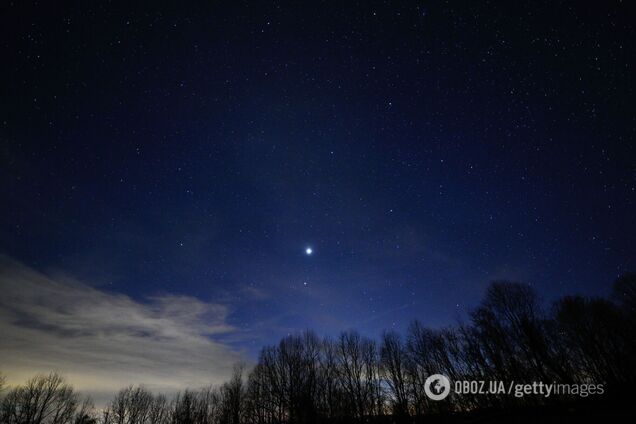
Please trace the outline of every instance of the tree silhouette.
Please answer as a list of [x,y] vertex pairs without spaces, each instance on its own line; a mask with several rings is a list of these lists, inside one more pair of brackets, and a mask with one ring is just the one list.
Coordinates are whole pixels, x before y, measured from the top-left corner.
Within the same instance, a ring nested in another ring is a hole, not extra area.
[[[219,387],[183,391],[169,398],[140,387],[128,387],[118,392],[98,417],[89,399],[80,402],[80,396],[58,375],[36,376],[24,385],[5,390],[0,401],[0,424],[227,424],[419,422],[429,415],[442,414],[452,418],[453,414],[528,406],[539,407],[568,399],[533,397],[518,398],[500,393],[452,395],[440,402],[429,400],[424,391],[425,381],[431,374],[444,374],[453,381],[492,380],[511,381],[520,383],[538,381],[553,383],[603,383],[616,393],[629,390],[636,381],[634,337],[636,278],[631,274],[619,278],[614,285],[613,302],[605,299],[570,296],[557,300],[547,312],[543,311],[532,288],[524,284],[502,281],[491,283],[483,300],[470,315],[470,322],[453,328],[429,329],[417,320],[411,323],[404,337],[393,331],[384,332],[378,343],[352,330],[341,332],[337,338],[320,338],[310,330],[287,336],[276,345],[262,347],[257,363],[248,371],[244,364],[237,365],[230,380]],[[0,376],[0,393],[5,380]]]
[[79,397],[72,387],[66,383],[62,377],[54,373],[44,376],[37,376],[28,381],[24,386],[17,387],[11,390],[3,397],[0,412],[0,421],[4,424],[65,424],[73,422],[76,418],[76,414],[79,402]]

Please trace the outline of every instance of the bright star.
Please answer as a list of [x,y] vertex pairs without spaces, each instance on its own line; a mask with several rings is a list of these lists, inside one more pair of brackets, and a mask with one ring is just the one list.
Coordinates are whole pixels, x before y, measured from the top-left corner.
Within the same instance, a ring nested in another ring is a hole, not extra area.
[[306,255],[310,255],[314,252],[313,251],[311,247],[307,247],[305,250]]

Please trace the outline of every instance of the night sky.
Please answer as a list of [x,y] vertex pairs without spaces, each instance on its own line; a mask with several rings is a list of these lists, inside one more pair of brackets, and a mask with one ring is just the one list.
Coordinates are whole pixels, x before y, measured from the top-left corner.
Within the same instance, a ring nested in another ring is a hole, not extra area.
[[[8,3],[0,12],[0,253],[4,256],[5,288],[12,284],[14,300],[31,312],[28,288],[18,289],[14,275],[36,275],[70,283],[78,290],[156,313],[158,301],[170,317],[178,316],[169,298],[222,308],[220,330],[210,337],[222,348],[253,360],[261,346],[308,327],[323,336],[353,327],[372,337],[391,327],[402,331],[414,317],[433,327],[456,324],[478,303],[491,279],[508,279],[532,284],[546,304],[564,294],[607,295],[616,276],[636,268],[636,184],[635,17],[625,2],[415,2],[235,2],[195,7],[179,1],[170,6],[78,2],[74,5]],[[7,301],[3,318],[16,325],[63,335],[68,328],[46,329],[43,317],[18,320]],[[46,367],[35,360],[19,369]]]

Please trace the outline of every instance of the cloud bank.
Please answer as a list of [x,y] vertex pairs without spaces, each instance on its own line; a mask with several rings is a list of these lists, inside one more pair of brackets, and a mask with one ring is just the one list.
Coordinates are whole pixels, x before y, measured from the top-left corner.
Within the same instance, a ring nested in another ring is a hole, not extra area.
[[127,385],[142,383],[151,390],[169,393],[188,387],[197,387],[220,383],[229,377],[233,364],[241,359],[240,355],[229,347],[215,340],[215,336],[232,334],[235,330],[227,323],[228,308],[223,305],[203,302],[193,297],[165,295],[152,297],[141,303],[124,295],[105,292],[80,282],[64,278],[53,278],[0,255],[0,371],[7,376],[9,385],[20,383],[37,373],[60,372],[78,389],[92,396],[98,404],[103,404],[117,390]]

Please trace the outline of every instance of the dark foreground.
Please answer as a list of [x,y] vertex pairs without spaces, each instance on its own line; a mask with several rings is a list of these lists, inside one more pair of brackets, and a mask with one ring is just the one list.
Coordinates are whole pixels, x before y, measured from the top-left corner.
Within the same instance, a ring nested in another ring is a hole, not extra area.
[[581,401],[560,405],[516,408],[503,410],[484,410],[476,412],[429,415],[417,418],[412,417],[403,421],[397,420],[390,416],[370,420],[369,423],[386,424],[390,423],[435,424],[504,423],[524,424],[529,423],[551,424],[566,423],[636,423],[636,403],[628,404],[625,400],[610,402],[585,399]]

